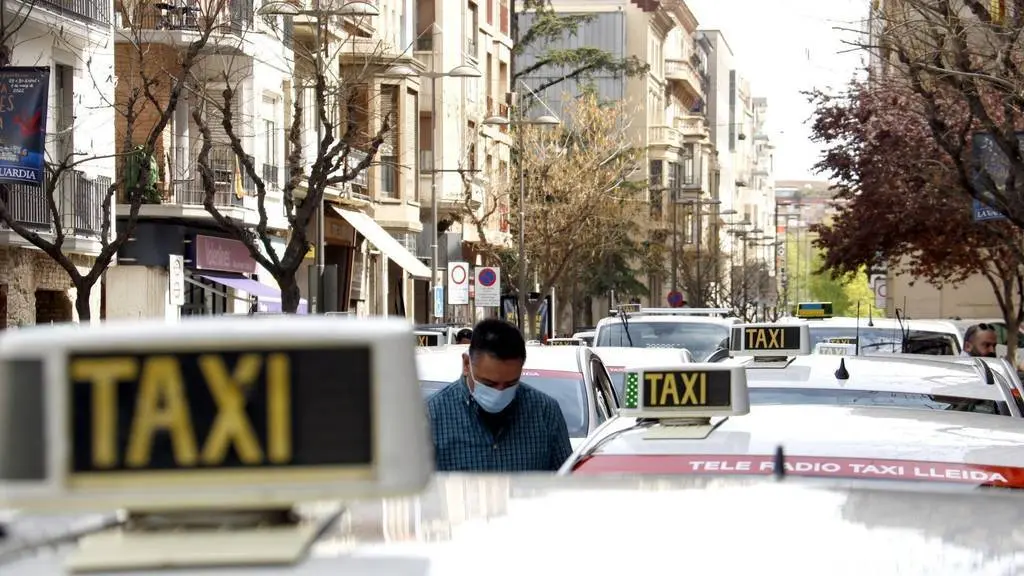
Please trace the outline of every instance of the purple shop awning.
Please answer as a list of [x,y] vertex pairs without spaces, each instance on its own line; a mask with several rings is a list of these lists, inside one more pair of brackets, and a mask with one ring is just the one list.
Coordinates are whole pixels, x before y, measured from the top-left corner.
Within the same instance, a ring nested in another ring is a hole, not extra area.
[[[204,279],[233,289],[242,291],[257,297],[259,309],[264,312],[281,312],[281,294],[279,288],[249,278],[230,276],[204,275],[197,275]],[[305,299],[301,299],[297,312],[303,314],[308,314],[308,303]]]

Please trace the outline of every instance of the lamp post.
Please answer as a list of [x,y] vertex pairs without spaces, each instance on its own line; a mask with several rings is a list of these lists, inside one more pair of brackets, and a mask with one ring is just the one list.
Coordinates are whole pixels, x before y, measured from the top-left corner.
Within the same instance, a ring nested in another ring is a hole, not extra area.
[[[522,130],[517,130],[516,148],[519,155],[518,166],[519,192],[519,231],[518,250],[519,274],[517,291],[518,295],[519,311],[517,315],[517,322],[520,332],[524,330],[525,324],[524,320],[528,277],[526,268],[525,237],[526,206],[525,199],[525,174],[523,158],[524,147]],[[541,101],[542,105],[548,109],[549,114],[542,115],[533,120],[526,120],[525,112],[516,98],[515,112],[516,118],[497,116],[488,117],[482,124],[501,126],[522,126],[531,125],[552,126],[561,124],[561,120]],[[537,95],[524,83],[520,79],[519,83],[539,101]]]
[[714,277],[717,284],[716,289],[716,305],[720,304],[721,299],[722,281],[720,266],[721,266],[721,234],[722,216],[732,216],[738,213],[733,209],[720,210],[720,204],[713,214],[715,218],[715,229],[714,233],[715,245]]
[[[438,72],[433,70],[428,72],[420,72],[419,76],[430,79],[431,91],[430,111],[432,124],[431,129],[431,254],[431,276],[429,287],[431,298],[436,298],[439,277],[438,206],[437,183],[437,173],[444,171],[438,168],[438,157],[437,148],[439,140],[438,133],[440,124],[436,115],[439,94],[437,89],[438,79],[450,77],[455,78],[482,78],[481,72],[474,67],[462,64],[456,66],[447,72]],[[413,75],[417,73],[406,66],[398,66],[401,71]],[[432,29],[434,37],[439,35],[434,24]],[[434,318],[443,320],[444,312],[442,307],[442,316],[433,315]],[[432,57],[432,66],[437,62]]]
[[[314,20],[315,75],[324,74],[324,61],[323,54],[327,49],[327,35],[322,33],[323,19],[336,16],[370,17],[380,15],[379,9],[375,5],[361,1],[346,2],[337,8],[322,9],[320,0],[313,0],[312,9],[308,10],[301,9],[297,4],[285,1],[270,2],[261,6],[256,13],[262,16],[277,16],[292,17],[301,15],[309,17]],[[316,239],[314,245],[314,256],[316,284],[315,297],[311,299],[311,313],[321,313],[325,311],[323,288],[324,284],[325,212],[322,194],[314,213],[316,233]],[[317,141],[317,157],[322,153],[323,126],[318,112],[315,117]]]

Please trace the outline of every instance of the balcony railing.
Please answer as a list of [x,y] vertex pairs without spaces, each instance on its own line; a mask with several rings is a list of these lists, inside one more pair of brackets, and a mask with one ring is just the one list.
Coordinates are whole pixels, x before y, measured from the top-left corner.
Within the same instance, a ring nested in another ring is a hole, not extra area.
[[681,132],[685,136],[707,136],[708,130],[704,117],[700,116],[677,116],[675,119],[675,128]]
[[[161,191],[161,204],[203,206],[206,194],[198,164],[198,147],[191,149],[176,147],[171,149],[160,170],[165,176],[161,180],[168,183]],[[255,183],[245,174],[232,149],[224,144],[211,147],[208,164],[213,171],[215,185],[214,204],[218,206],[242,206],[244,196],[255,196]]]
[[670,146],[681,147],[683,139],[681,133],[677,130],[668,126],[652,126],[649,128],[648,145]]
[[702,91],[702,84],[700,76],[689,61],[681,59],[667,59],[665,65],[665,75],[667,79],[687,82],[690,86],[691,91],[698,93]]
[[179,0],[172,4],[153,4],[139,0],[126,4],[122,13],[122,27],[146,30],[177,30],[198,32],[207,26],[213,26],[214,31],[223,34],[239,35],[251,29],[255,12],[254,0],[229,0],[224,9],[213,17],[212,22],[206,22],[207,16],[202,0]]
[[49,10],[64,16],[89,22],[98,22],[106,24],[110,22],[110,3],[93,0],[36,0],[34,6]]
[[[102,233],[102,206],[104,198],[112,183],[111,178],[101,177],[91,180],[85,177],[84,173],[77,171],[67,171],[62,174],[61,179],[53,194],[61,220],[59,224],[67,235],[99,239]],[[46,196],[46,188],[17,184],[0,185],[0,194],[14,220],[39,233],[55,233],[56,229]],[[7,229],[6,225],[0,224],[0,229]]]

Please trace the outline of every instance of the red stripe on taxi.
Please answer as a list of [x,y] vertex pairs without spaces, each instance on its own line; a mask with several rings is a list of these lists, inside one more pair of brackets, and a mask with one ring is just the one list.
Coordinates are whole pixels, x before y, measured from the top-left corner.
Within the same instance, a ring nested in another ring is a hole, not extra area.
[[[799,476],[882,479],[946,482],[1019,488],[1024,488],[1024,468],[952,463],[899,460],[810,457],[785,455],[784,461],[787,473]],[[589,475],[612,474],[647,474],[670,475],[701,474],[724,475],[768,475],[774,471],[774,456],[696,455],[598,455],[581,460],[574,468],[573,474]]]
[[565,379],[582,378],[582,373],[575,371],[548,370],[524,369],[521,376],[524,378],[529,377],[552,378]]

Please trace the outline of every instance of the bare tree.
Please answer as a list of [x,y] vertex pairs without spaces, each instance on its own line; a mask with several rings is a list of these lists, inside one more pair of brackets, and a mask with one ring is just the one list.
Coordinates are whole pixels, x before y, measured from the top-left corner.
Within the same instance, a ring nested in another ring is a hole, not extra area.
[[[393,112],[374,115],[374,77],[386,71],[395,62],[386,58],[386,53],[403,51],[405,47],[389,47],[382,42],[353,35],[335,45],[308,46],[296,39],[293,45],[295,76],[293,103],[286,136],[287,146],[281,195],[290,234],[283,254],[278,254],[271,244],[270,218],[267,207],[268,193],[279,185],[259,170],[246,142],[246,120],[237,105],[238,80],[228,70],[221,79],[226,86],[220,93],[202,93],[202,105],[193,111],[193,118],[202,136],[202,145],[197,158],[205,197],[204,206],[220,226],[247,247],[251,256],[275,278],[282,292],[282,312],[296,313],[301,295],[295,276],[310,246],[307,230],[329,189],[343,190],[372,165],[396,122]],[[218,189],[209,152],[218,144],[229,146],[243,175],[254,184],[259,219],[254,228],[221,212],[214,199]],[[311,156],[303,153],[305,136],[317,128],[309,125],[309,116],[322,127]],[[338,18],[326,11],[308,17],[322,28],[318,38],[328,38],[327,22]],[[312,108],[312,114],[306,114],[307,105]],[[221,142],[214,133],[219,128]],[[363,56],[355,56],[355,47]],[[219,120],[218,127],[211,118]]]
[[[51,258],[67,273],[77,292],[75,306],[80,322],[91,320],[90,297],[93,287],[134,230],[141,207],[155,184],[152,177],[153,159],[164,131],[170,122],[187,83],[189,73],[196,64],[214,29],[207,13],[198,14],[196,19],[207,24],[179,54],[171,68],[153,66],[148,43],[143,41],[147,4],[122,11],[122,26],[115,31],[118,45],[126,47],[118,53],[129,73],[116,77],[118,99],[104,96],[100,108],[114,108],[117,137],[121,142],[121,153],[93,154],[82,148],[58,151],[57,141],[65,137],[63,133],[48,136],[44,178],[40,187],[23,184],[0,184],[0,221]],[[94,68],[91,53],[112,50],[113,38],[96,41],[73,38],[62,29],[32,30],[41,25],[32,19],[34,3],[9,3],[0,1],[0,68],[19,61],[19,43],[24,39],[48,33],[81,59],[79,63],[87,72],[88,82],[101,94],[113,95],[115,88],[114,70]],[[75,206],[75,191],[84,186],[97,186],[103,193],[98,214],[100,252],[90,264],[66,251],[68,232],[74,233],[76,218],[91,216],[74,213],[84,208]],[[44,197],[51,228],[43,231],[19,220],[14,200],[20,195],[37,193]],[[101,177],[90,183],[80,170],[100,166],[111,161],[117,166],[114,179]],[[129,205],[124,227],[115,227],[115,205],[120,200]],[[227,0],[217,0],[206,6],[216,10]],[[76,125],[57,127],[70,133]],[[79,117],[88,117],[87,111],[81,109]],[[29,61],[37,55],[24,56]]]
[[[511,196],[511,230],[517,237],[519,226],[525,226],[525,253],[527,269],[532,274],[541,294],[548,294],[566,275],[580,271],[580,266],[597,261],[615,239],[605,232],[623,219],[623,210],[637,205],[631,180],[641,167],[641,150],[621,136],[629,133],[632,109],[621,103],[601,104],[595,94],[584,94],[563,106],[564,129],[530,126],[522,127],[521,148],[526,196],[525,219],[520,219],[518,212],[518,188]],[[519,310],[524,311],[524,326],[531,337],[538,322],[537,316],[543,300],[529,300],[530,277],[524,286],[516,282]],[[506,251],[506,267],[518,270],[520,264],[518,251]],[[518,180],[509,184],[517,188]]]

